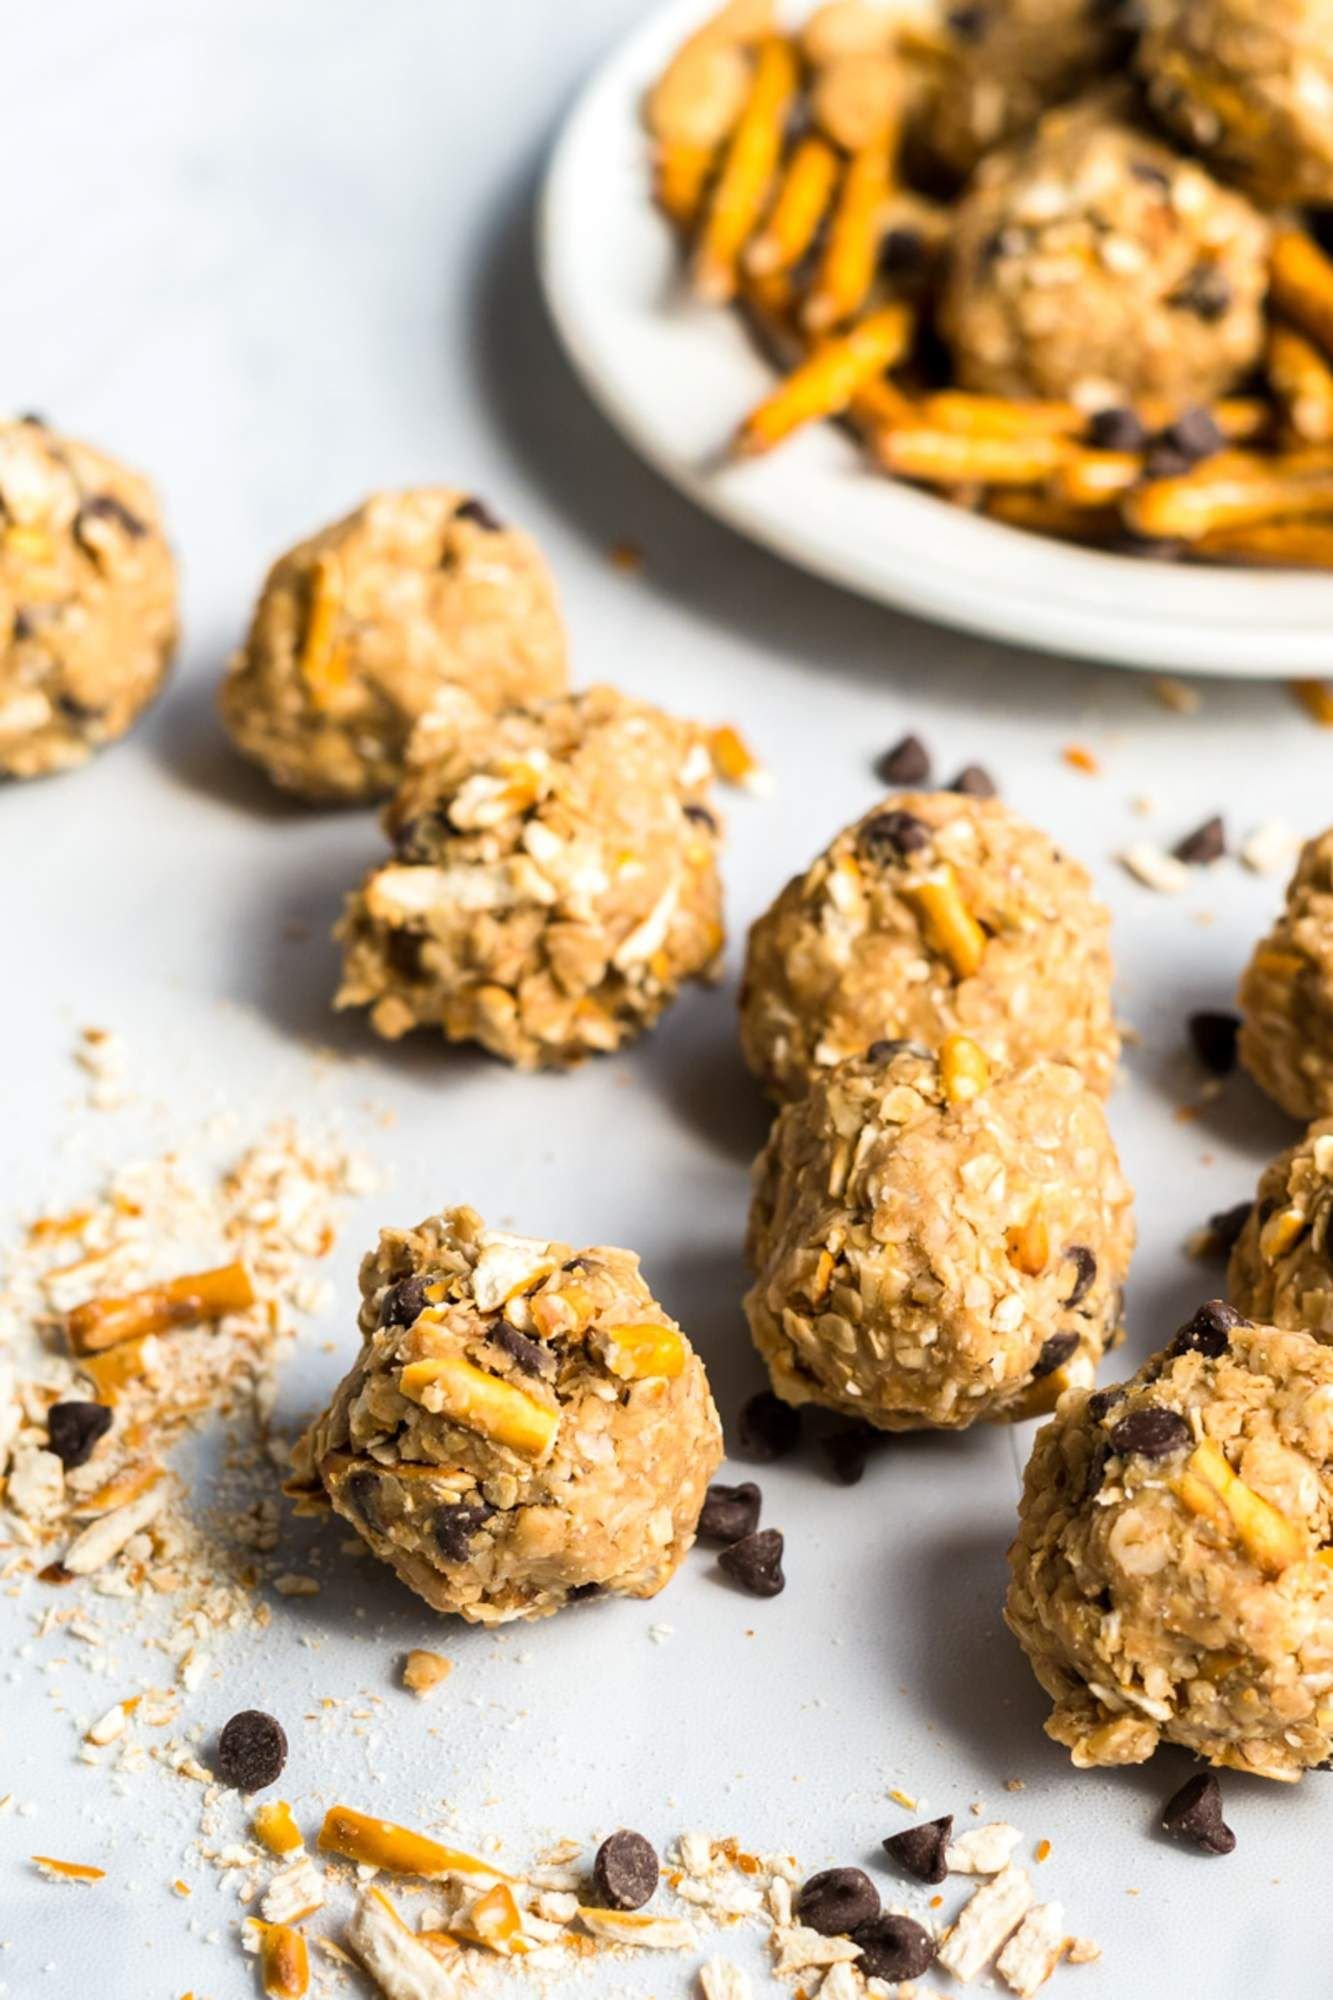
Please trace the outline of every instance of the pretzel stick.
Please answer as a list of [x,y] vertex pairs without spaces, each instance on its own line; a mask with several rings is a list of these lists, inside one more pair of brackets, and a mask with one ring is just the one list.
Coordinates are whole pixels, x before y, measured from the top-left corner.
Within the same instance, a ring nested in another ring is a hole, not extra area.
[[1124,503],[1124,517],[1136,533],[1150,538],[1198,542],[1212,531],[1264,522],[1310,518],[1333,513],[1333,466],[1323,463],[1321,453],[1302,453],[1267,459],[1239,453],[1225,453],[1207,461],[1180,477],[1151,481],[1128,493]]
[[1333,517],[1328,519],[1268,521],[1210,531],[1196,545],[1196,553],[1210,561],[1237,562],[1258,566],[1322,569],[1333,569]]
[[1115,501],[1142,478],[1144,461],[1141,454],[1129,452],[1086,450],[1075,451],[1053,474],[1050,485],[1051,496],[1066,506],[1077,508],[1102,508]]
[[916,428],[921,424],[920,406],[886,377],[880,377],[863,383],[854,394],[849,405],[849,414],[858,426],[872,432],[879,429]]
[[776,390],[747,416],[736,435],[733,448],[738,456],[755,456],[767,452],[802,425],[846,410],[856,390],[899,362],[911,344],[915,318],[908,307],[896,302],[867,317],[842,336],[821,344]]
[[1121,529],[1119,515],[1112,509],[1069,505],[1049,492],[1014,488],[995,491],[987,496],[983,510],[990,517],[1012,527],[1081,544],[1103,545],[1112,540]]
[[826,332],[848,320],[859,310],[872,284],[877,254],[880,217],[890,189],[890,149],[880,144],[860,151],[849,160],[836,203],[826,248],[802,315],[805,326],[813,333]]
[[1270,329],[1267,353],[1267,372],[1274,391],[1284,411],[1290,430],[1303,442],[1315,444],[1333,443],[1333,369],[1314,345],[1294,329],[1278,324]]
[[681,144],[663,143],[656,150],[654,164],[654,190],[657,203],[668,218],[682,233],[688,235],[697,221],[715,156],[711,149]]
[[[1224,438],[1233,443],[1249,442],[1267,431],[1272,421],[1272,409],[1268,402],[1258,397],[1225,398],[1205,406]],[[1166,429],[1185,412],[1186,405],[1161,397],[1147,397],[1132,406],[1145,430],[1151,434]]]
[[1275,237],[1270,260],[1270,295],[1273,305],[1327,354],[1333,355],[1333,263],[1309,236],[1297,229],[1283,229]]
[[694,264],[694,285],[699,297],[720,303],[733,297],[737,288],[737,260],[765,202],[780,155],[785,122],[797,83],[797,61],[791,43],[779,36],[771,36],[761,44],[748,101],[729,142],[720,173],[709,203]]
[[79,1356],[95,1354],[126,1341],[204,1322],[249,1309],[256,1301],[248,1271],[239,1262],[226,1266],[186,1276],[121,1297],[93,1299],[71,1310],[65,1326],[72,1351]]
[[745,253],[746,268],[755,275],[790,271],[805,254],[827,209],[838,176],[838,157],[830,143],[815,134],[799,141],[786,166],[773,206],[762,229],[752,240]]
[[982,437],[1021,437],[1035,435],[1075,435],[1085,430],[1087,418],[1074,404],[1059,402],[1025,401],[946,390],[927,395],[921,402],[921,420],[926,426]]
[[984,437],[920,427],[887,430],[875,434],[875,454],[892,474],[928,484],[951,486],[972,481],[987,486],[1036,486],[1048,479],[1070,450],[1067,440],[1040,435],[1028,437]]

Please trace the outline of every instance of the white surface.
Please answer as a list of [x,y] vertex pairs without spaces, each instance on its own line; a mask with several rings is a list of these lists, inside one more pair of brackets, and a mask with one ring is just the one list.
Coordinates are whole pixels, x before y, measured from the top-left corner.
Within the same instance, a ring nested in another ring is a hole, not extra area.
[[648,150],[639,121],[643,92],[691,27],[713,10],[716,0],[674,0],[636,28],[589,84],[560,140],[544,198],[542,277],[563,338],[590,391],[642,454],[696,502],[792,561],[874,598],[961,628],[1097,660],[1234,675],[1318,673],[1328,664],[1333,582],[1327,577],[1177,567],[1084,550],[1004,527],[873,472],[856,440],[832,425],[813,427],[765,459],[728,465],[719,458],[740,417],[768,391],[774,376],[734,311],[701,307],[686,297],[673,235],[650,203]]
[[[1224,804],[1236,829],[1281,814],[1308,832],[1328,818],[1329,745],[1274,688],[1213,687],[1198,718],[1164,713],[1143,683],[948,636],[832,590],[730,535],[653,479],[584,402],[546,329],[531,268],[532,190],[553,123],[577,80],[634,13],[624,0],[517,0],[207,6],[131,0],[108,13],[87,1],[9,24],[20,72],[0,133],[11,270],[0,334],[0,375],[14,399],[141,462],[161,483],[185,564],[188,643],[171,693],[131,741],[72,778],[0,792],[4,1087],[0,1179],[5,1222],[88,1187],[96,1162],[136,1157],[230,1101],[247,1130],[288,1111],[320,1122],[339,1109],[394,1181],[351,1220],[335,1261],[341,1303],[307,1334],[282,1396],[290,1420],[321,1398],[353,1352],[352,1275],[375,1227],[462,1197],[521,1228],[631,1244],[706,1354],[727,1420],[757,1379],[738,1310],[747,1162],[764,1125],[735,1053],[733,975],[744,924],[835,827],[875,797],[871,759],[910,725],[930,739],[944,773],[983,757],[1013,800],[1091,862],[1116,910],[1124,1008],[1144,1037],[1112,1109],[1143,1222],[1127,1366],[1169,1333],[1211,1282],[1179,1249],[1200,1216],[1243,1195],[1286,1129],[1239,1081],[1193,1125],[1173,1115],[1197,1081],[1180,1052],[1185,1009],[1226,1002],[1240,957],[1279,893],[1228,862],[1171,904],[1124,880],[1108,856],[1133,837],[1172,838]],[[770,1604],[731,1595],[701,1554],[657,1604],[597,1607],[500,1640],[439,1624],[394,1584],[322,1543],[320,1599],[274,1602],[268,1641],[231,1649],[190,1710],[204,1730],[254,1700],[286,1719],[294,1751],[283,1789],[308,1827],[335,1796],[422,1824],[449,1805],[460,1827],[525,1857],[540,1834],[636,1825],[659,1841],[691,1825],[797,1851],[809,1866],[868,1857],[905,1816],[884,1795],[898,1783],[939,1811],[980,1797],[1055,1851],[1037,1879],[1106,1950],[1102,1966],[1061,1972],[1053,1994],[1323,1994],[1325,1778],[1290,1794],[1228,1782],[1236,1857],[1203,1862],[1153,1837],[1152,1812],[1186,1770],[1173,1755],[1146,1771],[1080,1776],[1039,1730],[1045,1704],[997,1618],[1014,1492],[1009,1434],[894,1444],[851,1492],[802,1464],[760,1473],[770,1520],[788,1532],[788,1592]],[[229,757],[211,716],[215,678],[271,555],[378,484],[435,477],[466,482],[542,537],[563,585],[580,671],[744,727],[778,777],[773,802],[726,798],[733,981],[684,1000],[651,1042],[567,1079],[525,1079],[426,1042],[389,1050],[325,1009],[336,963],[324,932],[378,836],[371,816],[306,816]],[[150,1774],[117,1791],[75,1760],[73,1720],[123,1691],[58,1665],[70,1649],[32,1632],[41,1594],[0,1599],[0,1788],[37,1805],[35,1819],[0,1815],[0,1974],[12,1999],[239,2000],[255,1987],[230,1935],[238,1907],[185,1852],[196,1803],[191,1787]],[[71,1040],[90,1021],[124,1033],[143,1106],[119,1115],[77,1114]],[[393,1686],[396,1654],[432,1642],[459,1662],[444,1696],[423,1710]],[[46,1887],[25,1865],[32,1849],[102,1863],[112,1879],[88,1894]],[[348,1718],[327,1738],[302,1720],[321,1696],[384,1698],[368,1737]],[[684,1995],[688,1963],[668,1958],[606,1980],[607,1991]],[[640,578],[614,572],[604,552],[625,537],[647,552]],[[1059,761],[1071,740],[1094,747],[1106,774],[1090,781]],[[186,1907],[165,1886],[184,1866],[196,1889]]]

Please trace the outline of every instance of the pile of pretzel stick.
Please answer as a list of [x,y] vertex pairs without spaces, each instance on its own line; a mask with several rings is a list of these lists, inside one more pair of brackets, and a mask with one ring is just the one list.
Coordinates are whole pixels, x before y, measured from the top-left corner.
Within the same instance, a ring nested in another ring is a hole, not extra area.
[[[824,59],[819,24],[838,10],[822,7],[802,31],[786,34],[775,25],[773,0],[731,0],[679,50],[645,100],[657,203],[680,237],[696,297],[740,308],[784,378],[739,424],[730,446],[738,458],[767,454],[808,424],[834,418],[854,427],[878,468],[1011,526],[1114,552],[1257,567],[1333,569],[1333,261],[1293,214],[1273,231],[1264,363],[1241,393],[1199,408],[1168,408],[1158,399],[1122,408],[1085,409],[1072,401],[1019,400],[969,393],[951,384],[933,313],[950,233],[950,205],[911,186],[903,173],[898,88],[887,89],[877,60]],[[895,62],[909,75],[938,57],[928,26],[900,21]]]

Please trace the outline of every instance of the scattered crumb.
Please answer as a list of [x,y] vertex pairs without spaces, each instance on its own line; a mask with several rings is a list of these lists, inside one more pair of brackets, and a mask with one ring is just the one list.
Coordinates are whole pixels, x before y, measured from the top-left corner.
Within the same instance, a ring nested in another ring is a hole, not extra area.
[[1192,714],[1198,711],[1202,703],[1202,696],[1194,686],[1173,677],[1164,675],[1154,677],[1151,683],[1151,689],[1154,696],[1163,707],[1180,714]]
[[402,1664],[401,1677],[402,1685],[419,1697],[423,1698],[446,1679],[453,1670],[453,1661],[428,1649],[413,1649],[408,1652]]
[[1281,821],[1264,822],[1244,837],[1239,849],[1240,860],[1253,872],[1266,875],[1286,871],[1293,866],[1301,844],[1296,832]]
[[1162,894],[1178,894],[1188,886],[1191,878],[1188,866],[1157,845],[1147,842],[1137,842],[1121,852],[1118,858],[1125,869],[1145,887]]

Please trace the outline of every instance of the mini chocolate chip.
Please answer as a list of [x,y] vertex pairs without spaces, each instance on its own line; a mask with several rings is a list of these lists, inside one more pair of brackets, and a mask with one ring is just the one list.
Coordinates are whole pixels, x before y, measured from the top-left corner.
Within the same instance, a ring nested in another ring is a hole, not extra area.
[[913,1040],[898,1038],[883,1038],[871,1043],[866,1052],[866,1058],[872,1062],[884,1064],[901,1055],[909,1054],[922,1060],[931,1060],[931,1052],[922,1044]]
[[866,1977],[898,1982],[916,1979],[928,1970],[935,1957],[935,1943],[923,1926],[909,1917],[893,1913],[886,1913],[857,1927],[851,1939],[862,1951],[856,1967]]
[[928,751],[919,737],[908,734],[882,755],[876,766],[877,774],[884,783],[897,786],[916,785],[928,781],[930,773],[930,759]]
[[27,411],[19,415],[18,422],[23,425],[41,429],[48,428],[47,420],[42,413]]
[[1209,1771],[1196,1773],[1175,1792],[1163,1808],[1162,1825],[1165,1831],[1212,1855],[1224,1855],[1233,1851],[1236,1844],[1235,1835],[1223,1820],[1221,1789],[1216,1775]]
[[1098,1269],[1097,1260],[1093,1252],[1086,1246],[1075,1244],[1067,1246],[1063,1258],[1074,1265],[1075,1280],[1072,1290],[1063,1302],[1065,1309],[1075,1308],[1085,1300],[1096,1280]]
[[1245,1200],[1225,1210],[1214,1213],[1208,1219],[1207,1227],[1211,1241],[1211,1246],[1217,1255],[1229,1256],[1239,1239],[1253,1211],[1253,1201]]
[[1210,865],[1223,857],[1226,852],[1225,824],[1221,816],[1213,815],[1179,841],[1174,848],[1175,857],[1193,867]]
[[638,1832],[622,1829],[608,1837],[597,1851],[593,1866],[593,1881],[598,1900],[603,1907],[624,1911],[637,1910],[649,1902],[659,1885],[659,1864],[657,1854],[649,1841]]
[[566,1593],[566,1602],[586,1601],[601,1596],[605,1590],[605,1585],[598,1581],[589,1581],[572,1586]]
[[1037,1381],[1051,1374],[1073,1355],[1079,1345],[1080,1336],[1071,1331],[1051,1336],[1043,1343],[1032,1371],[1031,1380]]
[[14,612],[12,624],[12,636],[15,641],[22,641],[32,638],[36,629],[36,624],[30,613],[20,607]]
[[1218,1077],[1229,1075],[1235,1069],[1237,1058],[1237,1040],[1240,1024],[1239,1018],[1229,1012],[1201,1011],[1188,1016],[1187,1027],[1194,1052],[1202,1066]]
[[366,1526],[373,1532],[381,1532],[384,1525],[378,1502],[380,1479],[377,1473],[367,1470],[359,1470],[349,1476],[344,1485],[344,1491],[350,1504]]
[[114,1416],[110,1407],[92,1401],[62,1401],[51,1405],[47,1413],[49,1450],[59,1458],[67,1471],[83,1465],[89,1458],[95,1446],[111,1427]]
[[704,826],[713,833],[718,832],[718,821],[712,812],[706,807],[696,802],[691,801],[685,803],[683,807],[684,816],[693,823]]
[[888,229],[881,241],[878,256],[879,271],[887,278],[912,278],[921,274],[927,263],[925,239],[920,230],[903,226]]
[[755,1531],[758,1525],[762,1503],[761,1489],[751,1481],[734,1486],[713,1483],[708,1489],[698,1523],[698,1534],[701,1539],[729,1545],[741,1540]]
[[76,535],[85,521],[98,518],[113,521],[133,539],[141,539],[149,532],[144,522],[113,494],[93,495],[80,506],[74,524]]
[[835,1424],[819,1432],[816,1439],[816,1449],[836,1483],[846,1486],[858,1484],[864,1475],[869,1450],[883,1436],[866,1423],[850,1421],[842,1424]]
[[462,502],[455,511],[455,519],[466,520],[488,532],[503,532],[503,524],[482,501],[474,497],[470,497]]
[[1090,1455],[1086,1469],[1083,1496],[1085,1500],[1094,1496],[1100,1489],[1105,1473],[1106,1466],[1112,1454],[1109,1446],[1103,1437],[1095,1446]]
[[1156,163],[1140,157],[1131,161],[1129,167],[1131,175],[1143,184],[1152,186],[1165,190],[1171,186],[1170,175]]
[[1160,433],[1162,446],[1183,455],[1191,466],[1224,450],[1226,440],[1215,419],[1206,408],[1194,407],[1185,411]]
[[488,1331],[487,1339],[511,1357],[521,1369],[530,1374],[549,1380],[558,1372],[558,1358],[550,1348],[529,1338],[502,1322]]
[[288,1742],[281,1724],[269,1714],[255,1710],[245,1710],[233,1715],[220,1732],[214,1763],[215,1776],[225,1785],[251,1794],[272,1785],[281,1774],[287,1760]]
[[998,797],[998,788],[988,771],[980,765],[970,763],[959,772],[948,789],[955,793],[980,799],[991,799]]
[[1215,324],[1224,318],[1234,303],[1234,289],[1226,273],[1214,262],[1202,262],[1191,270],[1184,281],[1167,300],[1168,305],[1189,311],[1206,324]]
[[895,809],[878,814],[863,825],[858,836],[859,845],[877,862],[897,861],[923,850],[931,844],[932,832],[925,822],[905,811]]
[[410,863],[429,863],[434,857],[439,844],[448,831],[442,817],[436,813],[424,813],[410,818],[397,829],[393,837],[394,852],[397,859]]
[[458,1503],[441,1507],[435,1517],[433,1531],[437,1548],[447,1562],[462,1563],[469,1560],[471,1542],[479,1531],[495,1514],[496,1509],[483,1501],[472,1503]]
[[761,1391],[749,1399],[740,1411],[737,1427],[738,1440],[745,1453],[758,1463],[771,1463],[786,1457],[798,1446],[802,1420],[797,1409],[783,1402],[770,1391]]
[[1096,449],[1119,452],[1138,453],[1146,447],[1147,431],[1141,419],[1132,407],[1116,407],[1112,406],[1095,412],[1090,421],[1088,429],[1089,442]]
[[885,1839],[882,1844],[887,1856],[907,1875],[923,1884],[934,1885],[944,1881],[947,1874],[945,1854],[952,1835],[953,1815],[946,1815],[904,1830]]
[[413,1325],[429,1302],[427,1287],[436,1281],[423,1274],[412,1274],[394,1284],[381,1302],[379,1323],[383,1327],[396,1325],[407,1327]]
[[773,1529],[762,1529],[745,1537],[721,1551],[718,1557],[718,1565],[728,1577],[749,1594],[765,1598],[779,1595],[785,1586],[782,1560],[784,1544],[782,1533]]
[[989,25],[987,8],[981,5],[970,5],[951,9],[946,16],[947,26],[958,40],[970,45],[975,45],[984,39]]
[[878,1892],[869,1877],[859,1867],[843,1866],[822,1871],[807,1879],[794,1898],[794,1913],[799,1923],[823,1936],[845,1936],[860,1925],[869,1923],[879,1915],[881,1906]]
[[1191,1432],[1188,1423],[1177,1413],[1161,1406],[1150,1405],[1130,1413],[1118,1422],[1110,1433],[1110,1443],[1114,1452],[1121,1455],[1137,1455],[1151,1460],[1176,1455],[1190,1444]]
[[[1147,479],[1152,480],[1174,479],[1182,477],[1192,469],[1193,461],[1188,455],[1168,445],[1158,442],[1151,447],[1145,459],[1144,472]],[[1147,552],[1146,541],[1143,550]]]
[[1113,1407],[1123,1400],[1127,1392],[1123,1385],[1111,1385],[1094,1392],[1088,1399],[1087,1409],[1090,1419],[1095,1423],[1101,1423]]
[[1238,1311],[1222,1300],[1213,1300],[1200,1307],[1189,1321],[1176,1334],[1168,1351],[1173,1357],[1195,1351],[1208,1358],[1218,1358],[1228,1350],[1231,1330],[1248,1323]]

